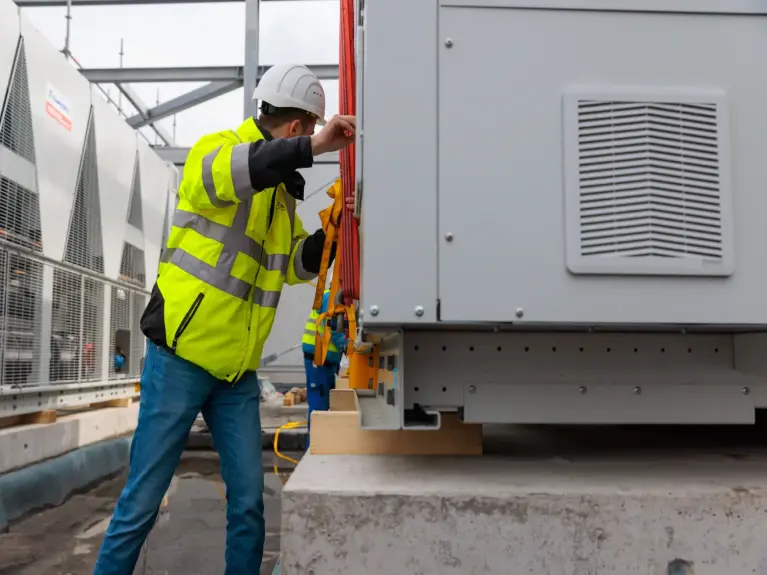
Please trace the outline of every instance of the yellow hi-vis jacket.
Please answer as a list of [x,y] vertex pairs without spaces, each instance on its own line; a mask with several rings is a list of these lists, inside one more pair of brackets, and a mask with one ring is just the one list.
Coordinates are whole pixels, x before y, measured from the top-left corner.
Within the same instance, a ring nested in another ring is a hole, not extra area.
[[[326,312],[329,306],[330,289],[326,289],[323,294],[322,302],[320,310],[312,309],[304,329],[302,340],[302,351],[307,359],[313,358],[315,350],[315,345],[317,333],[322,337],[326,329],[325,322],[321,323],[318,329],[317,320],[321,314]],[[326,364],[335,365],[339,364],[341,360],[342,351],[345,346],[346,339],[344,334],[334,330],[331,335],[327,351]]]
[[[294,170],[312,165],[311,145],[308,139],[273,140],[250,118],[237,129],[204,136],[190,149],[166,247],[161,257],[158,278],[141,322],[142,331],[152,341],[204,369],[219,379],[234,382],[244,373],[258,369],[264,344],[272,328],[283,284],[292,285],[313,280],[318,274],[305,270],[302,252],[308,235],[296,213],[296,199],[288,193],[283,175],[299,188],[298,198],[303,199],[303,179]],[[270,158],[255,176],[250,156],[268,146]],[[315,235],[319,246],[325,241],[320,229]],[[259,189],[256,178],[273,186]],[[319,270],[320,248],[315,269]]]

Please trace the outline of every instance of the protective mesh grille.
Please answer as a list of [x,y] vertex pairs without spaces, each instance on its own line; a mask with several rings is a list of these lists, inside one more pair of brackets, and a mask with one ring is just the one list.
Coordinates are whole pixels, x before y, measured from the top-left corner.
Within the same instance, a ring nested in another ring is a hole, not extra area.
[[66,246],[64,261],[103,274],[103,256],[99,193],[99,187],[96,158],[95,126],[91,115],[87,130],[85,150],[82,159]]
[[38,195],[7,178],[0,176],[0,239],[18,245],[37,251],[42,251],[41,225]]
[[121,288],[112,287],[110,330],[111,359],[109,367],[109,379],[131,378],[140,376],[144,353],[144,339],[140,329],[140,319],[145,303],[145,295]]
[[20,40],[12,75],[10,86],[0,119],[0,144],[9,149],[30,162],[35,163],[34,139],[29,94],[26,59],[23,40]]
[[33,383],[40,383],[42,379],[35,360],[40,357],[41,339],[41,310],[43,275],[43,264],[7,250],[0,245],[0,357],[0,385],[11,385],[15,386]]
[[145,288],[145,258],[144,251],[126,242],[124,244],[120,268],[120,279],[127,282],[134,284],[142,288]]
[[51,381],[67,382],[102,379],[104,284],[100,281],[85,277],[77,273],[55,268],[52,310],[52,323],[50,377]]
[[146,297],[142,294],[134,292],[132,295],[131,342],[130,369],[130,373],[136,376],[140,376],[143,365],[143,355],[145,343],[145,339],[140,329],[140,320],[146,305]]
[[143,230],[143,212],[141,196],[140,171],[138,159],[138,154],[136,154],[136,158],[134,171],[132,188],[128,216],[128,223],[140,230]]

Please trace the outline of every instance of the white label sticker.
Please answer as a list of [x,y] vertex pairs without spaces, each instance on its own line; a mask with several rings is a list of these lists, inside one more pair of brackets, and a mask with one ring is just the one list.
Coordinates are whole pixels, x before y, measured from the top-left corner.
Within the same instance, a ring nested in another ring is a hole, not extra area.
[[72,116],[71,109],[68,103],[63,97],[59,91],[54,88],[50,83],[47,88],[46,111],[47,115],[54,119],[68,131],[72,130]]

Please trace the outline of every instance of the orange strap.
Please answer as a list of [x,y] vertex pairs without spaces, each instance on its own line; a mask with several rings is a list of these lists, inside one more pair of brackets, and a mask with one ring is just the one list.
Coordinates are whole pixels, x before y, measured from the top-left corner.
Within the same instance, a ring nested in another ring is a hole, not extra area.
[[[318,275],[313,306],[313,310],[320,311],[322,299],[324,292],[332,247],[333,243],[337,242],[339,235],[341,211],[343,206],[343,195],[341,189],[341,181],[339,177],[331,186],[327,191],[328,196],[333,199],[333,203],[319,213],[323,229],[325,233],[325,237],[319,275]],[[335,261],[339,260],[337,252]]]
[[[345,315],[349,324],[349,339],[352,340],[356,335],[356,322],[354,304],[347,306],[335,303],[340,286],[339,262],[341,261],[341,243],[337,241],[339,236],[341,211],[343,206],[343,196],[341,188],[341,180],[337,179],[327,192],[329,197],[333,199],[333,203],[319,213],[323,228],[326,236],[323,251],[319,275],[317,281],[313,309],[317,311],[321,309],[322,298],[324,293],[333,242],[337,242],[336,262],[333,271],[327,309],[324,313],[319,314],[316,320],[316,328],[314,362],[316,366],[324,366],[331,339],[331,330],[326,327],[327,319],[340,315]],[[353,353],[353,346],[347,349],[347,357]],[[320,326],[325,327],[321,336]]]

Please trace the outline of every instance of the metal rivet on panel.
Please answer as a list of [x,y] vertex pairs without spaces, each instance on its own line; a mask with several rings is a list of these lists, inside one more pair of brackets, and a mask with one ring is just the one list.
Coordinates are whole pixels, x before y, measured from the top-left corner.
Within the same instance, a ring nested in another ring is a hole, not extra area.
[[642,392],[642,388],[638,386],[633,388],[633,393],[636,395],[640,395]]
[[477,389],[476,386],[472,385],[468,388],[469,393],[473,394],[475,393]]
[[449,232],[448,231],[445,235],[445,240],[448,242],[452,242],[454,238],[453,234]]
[[580,386],[579,389],[579,393],[582,394],[586,394],[587,392],[587,387],[583,386]]
[[750,393],[750,388],[748,387],[744,387],[742,390],[743,395],[749,395]]
[[516,311],[516,317],[521,318],[524,316],[524,310],[521,308],[517,308]]
[[371,305],[370,308],[370,312],[372,316],[377,316],[379,313],[379,309],[377,305]]
[[454,44],[453,40],[451,38],[447,38],[444,43],[447,48],[452,48]]
[[418,317],[422,317],[424,314],[424,310],[423,306],[416,306],[414,312],[415,310],[415,315]]

